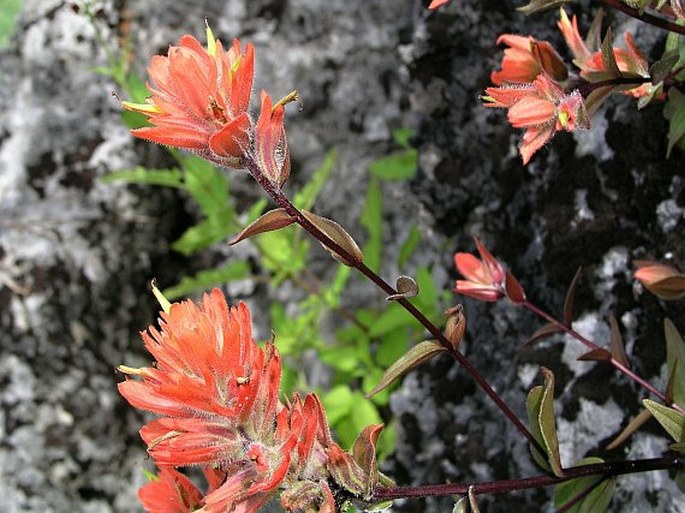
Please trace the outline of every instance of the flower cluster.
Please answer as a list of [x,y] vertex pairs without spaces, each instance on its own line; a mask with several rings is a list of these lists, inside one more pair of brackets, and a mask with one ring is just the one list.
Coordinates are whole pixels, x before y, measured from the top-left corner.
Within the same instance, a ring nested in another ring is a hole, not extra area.
[[495,258],[479,240],[475,238],[475,244],[480,255],[480,259],[469,253],[456,253],[454,258],[457,269],[466,280],[456,280],[454,292],[483,301],[493,302],[506,297],[516,304],[523,303],[526,299],[525,293],[518,281],[510,272],[506,270],[501,262]]
[[148,84],[151,96],[141,103],[122,102],[125,109],[144,114],[151,125],[131,131],[135,136],[149,141],[193,151],[216,164],[231,168],[242,168],[246,157],[259,163],[263,172],[272,183],[281,187],[288,177],[290,169],[290,161],[283,122],[285,102],[295,98],[294,94],[275,104],[264,91],[261,95],[261,113],[256,124],[251,117],[249,111],[254,75],[254,48],[249,43],[243,48],[237,39],[226,50],[207,25],[207,46],[206,50],[193,36],[184,35],[177,46],[171,46],[166,56],[154,56],[147,70],[154,85]]
[[[229,309],[221,291],[215,289],[198,305],[188,301],[171,305],[161,316],[159,329],[152,327],[142,335],[146,348],[157,361],[153,367],[133,368],[120,365],[119,370],[131,378],[119,384],[119,391],[134,407],[162,415],[144,426],[140,432],[150,455],[160,469],[159,477],[140,489],[139,497],[147,511],[154,513],[199,511],[213,513],[232,511],[255,512],[279,492],[286,511],[316,511],[334,513],[337,500],[352,499],[362,501],[370,497],[379,477],[375,462],[375,444],[382,426],[369,426],[360,436],[351,454],[344,451],[332,440],[320,399],[313,393],[284,403],[279,399],[281,364],[278,352],[271,341],[260,348],[252,338],[250,313],[245,303]],[[208,485],[204,494],[175,467],[199,466],[204,471]]]
[[573,62],[579,70],[579,76],[588,86],[585,95],[575,85],[579,80],[570,74],[563,60],[549,42],[533,38],[509,34],[501,35],[497,41],[506,45],[500,71],[491,73],[491,80],[497,87],[487,88],[483,98],[486,107],[508,108],[508,118],[513,127],[526,129],[520,148],[520,153],[524,164],[560,130],[572,131],[578,128],[589,128],[589,119],[610,92],[623,91],[635,97],[640,97],[650,94],[649,73],[646,59],[635,45],[630,34],[625,34],[626,49],[612,47],[610,52],[602,51],[598,40],[590,45],[580,36],[576,16],[570,19],[562,7],[558,26],[574,58]]

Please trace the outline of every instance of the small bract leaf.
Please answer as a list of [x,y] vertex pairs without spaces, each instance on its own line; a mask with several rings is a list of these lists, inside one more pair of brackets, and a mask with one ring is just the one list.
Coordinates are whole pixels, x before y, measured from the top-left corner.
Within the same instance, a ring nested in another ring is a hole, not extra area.
[[564,307],[564,321],[567,326],[571,326],[573,320],[574,314],[574,300],[575,290],[582,274],[582,267],[579,267],[576,272],[572,280],[566,295]]
[[450,341],[453,350],[456,352],[465,332],[466,326],[466,318],[463,312],[463,307],[460,303],[445,311],[445,313],[448,317],[444,333],[446,339]]
[[344,264],[353,267],[357,264],[361,263],[363,259],[363,254],[359,247],[351,236],[336,222],[320,216],[306,210],[301,210],[302,213],[305,218],[334,242],[349,254],[349,258],[345,256],[341,255],[322,244],[325,249],[330,252],[335,259]]
[[402,298],[408,298],[417,296],[419,292],[419,287],[415,280],[411,277],[402,275],[396,279],[396,289],[398,293],[390,295],[386,299],[389,301],[396,300]]
[[171,303],[169,301],[158,288],[157,285],[156,279],[153,279],[151,282],[152,291],[160,306],[165,313],[169,313],[171,307]]
[[364,472],[366,476],[366,480],[364,494],[365,499],[370,498],[378,482],[379,475],[376,463],[376,446],[378,438],[384,426],[380,425],[369,425],[361,432],[355,441],[352,450],[352,455],[354,460]]
[[258,234],[274,231],[288,226],[295,221],[283,208],[277,208],[264,214],[244,228],[240,233],[229,242],[229,245],[233,245],[243,240]]
[[605,100],[615,91],[617,91],[617,87],[612,85],[604,86],[592,90],[585,100],[585,105],[587,114],[590,118],[595,113],[596,113]]
[[618,324],[614,316],[612,314],[609,319],[611,329],[610,340],[611,356],[617,361],[627,368],[630,368],[630,364],[626,355],[623,341]]
[[651,413],[647,409],[643,410],[631,420],[628,424],[614,440],[607,445],[606,450],[613,450],[621,445],[647,421],[652,417]]
[[601,52],[602,60],[605,69],[609,75],[609,78],[618,78],[622,76],[621,72],[616,61],[613,48],[613,37],[611,29],[609,27],[602,42]]
[[685,416],[681,412],[648,399],[644,399],[643,404],[651,413],[673,439],[677,442],[681,442],[685,441]]
[[562,331],[555,323],[549,323],[544,325],[540,328],[525,342],[521,348],[521,350],[524,350],[535,344],[537,342],[543,339],[551,336]]
[[526,297],[525,292],[523,288],[515,277],[511,272],[507,270],[506,272],[505,289],[507,298],[515,304],[520,304],[526,301]]
[[599,7],[591,24],[590,28],[587,33],[585,40],[586,45],[591,52],[596,51],[600,49],[602,37],[601,36],[604,13],[603,9]]
[[611,361],[613,355],[608,350],[601,348],[597,348],[585,353],[577,358],[580,361]]
[[366,396],[371,397],[389,386],[394,381],[403,375],[439,353],[447,351],[447,349],[435,340],[428,340],[420,343],[414,346],[404,355],[389,368],[386,371],[380,381]]
[[[613,496],[615,485],[615,478],[606,479],[600,475],[591,475],[569,480],[556,486],[554,492],[554,506],[560,510],[574,501],[574,505],[564,511],[568,513],[605,513]],[[590,457],[578,462],[577,466],[603,463],[602,458]]]

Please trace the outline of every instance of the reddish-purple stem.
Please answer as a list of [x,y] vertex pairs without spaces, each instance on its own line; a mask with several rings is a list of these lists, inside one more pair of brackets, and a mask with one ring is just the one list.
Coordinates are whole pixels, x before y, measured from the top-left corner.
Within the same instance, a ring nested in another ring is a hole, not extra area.
[[[261,170],[256,162],[248,157],[243,157],[243,165],[271,198],[293,218],[295,222],[308,232],[322,244],[348,261],[360,272],[388,295],[398,294],[396,290],[382,278],[361,261],[356,261],[354,257],[344,248],[331,239],[308,220],[290,201],[278,187],[274,186]],[[529,430],[466,357],[457,351],[453,350],[451,344],[445,337],[438,327],[428,320],[414,305],[404,298],[400,298],[396,301],[404,308],[438,340],[450,353],[459,364],[491,399],[523,436],[542,454],[547,454]]]
[[520,479],[514,479],[482,483],[460,484],[449,484],[401,487],[379,487],[374,491],[373,501],[381,501],[408,498],[451,495],[466,495],[470,488],[476,495],[504,493],[514,491],[555,485],[575,478],[596,475],[615,476],[625,474],[668,469],[682,469],[684,465],[682,460],[676,456],[667,456],[659,458],[625,461],[617,461],[586,465],[564,469],[564,477],[559,477],[546,475]]
[[[554,317],[541,309],[527,299],[522,305],[541,317],[553,324],[561,330],[579,341],[591,350],[601,349],[599,346],[592,342],[576,331],[569,325]],[[666,395],[658,390],[644,379],[637,375],[633,371],[611,356],[608,362],[625,375],[671,407],[685,413],[685,411],[678,405],[667,399]]]
[[600,0],[600,3],[606,6],[620,11],[629,16],[654,26],[673,32],[681,34],[685,34],[685,26],[679,25],[670,20],[656,16],[646,12],[641,13],[638,9],[629,6],[621,0]]

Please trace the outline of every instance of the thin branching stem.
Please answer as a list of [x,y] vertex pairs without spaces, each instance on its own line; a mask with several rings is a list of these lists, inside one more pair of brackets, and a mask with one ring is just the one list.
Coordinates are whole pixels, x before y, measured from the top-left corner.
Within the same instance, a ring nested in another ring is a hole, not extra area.
[[[591,350],[596,350],[603,349],[579,333],[570,326],[546,312],[529,301],[525,300],[522,305],[537,315],[543,318],[554,325],[565,333],[576,339]],[[607,361],[622,373],[668,405],[673,408],[681,412],[685,412],[680,406],[668,400],[665,394],[661,392],[645,380],[612,356],[609,358],[607,354]]]
[[572,467],[564,470],[564,477],[544,475],[520,479],[512,479],[492,482],[461,484],[450,484],[398,487],[378,487],[374,493],[374,500],[382,501],[406,498],[415,498],[431,496],[460,495],[466,495],[471,488],[476,495],[504,493],[521,490],[551,486],[576,478],[596,475],[609,477],[618,475],[670,469],[683,469],[685,465],[682,459],[675,455],[658,458],[608,462]]
[[[341,256],[378,287],[388,295],[398,294],[393,287],[361,261],[357,261],[348,251],[330,238],[310,222],[290,201],[281,190],[268,179],[254,160],[248,157],[243,157],[243,164],[248,171],[274,201],[290,215],[292,219],[327,248]],[[446,338],[438,327],[433,324],[424,314],[405,298],[400,298],[396,301],[415,318],[437,340],[445,347],[459,364],[491,399],[523,436],[542,454],[546,453],[523,422],[516,415],[469,360],[464,355],[453,349],[451,344]]]
[[631,7],[621,0],[600,0],[600,3],[607,7],[615,9],[622,12],[627,15],[646,23],[672,32],[685,35],[685,26],[678,24],[671,20],[657,16],[647,12],[640,12],[637,8]]

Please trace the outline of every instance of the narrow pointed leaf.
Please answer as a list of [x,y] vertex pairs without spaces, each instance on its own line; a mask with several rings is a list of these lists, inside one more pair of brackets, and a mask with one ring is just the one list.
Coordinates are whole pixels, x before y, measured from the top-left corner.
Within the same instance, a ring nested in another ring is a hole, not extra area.
[[544,385],[535,387],[529,392],[527,403],[527,409],[530,421],[532,434],[545,451],[546,455],[538,455],[536,449],[532,448],[534,459],[540,464],[544,460],[543,468],[549,469],[557,476],[563,476],[563,471],[560,459],[559,448],[554,415],[553,395],[554,391],[554,375],[550,370],[543,367]]
[[652,416],[649,410],[645,409],[635,416],[621,432],[618,436],[607,445],[606,450],[613,450],[623,444],[627,440],[645,423],[649,420]]
[[649,71],[652,78],[652,84],[656,85],[666,79],[669,74],[673,69],[673,68],[679,60],[679,52],[676,50],[672,50],[664,53],[664,55],[650,66]]
[[667,367],[672,370],[670,375],[673,379],[672,396],[674,402],[685,407],[685,342],[673,323],[668,319],[664,319],[664,328],[667,352]]
[[580,361],[611,361],[613,355],[608,350],[601,348],[597,348],[585,353],[577,358]]
[[613,92],[618,90],[616,86],[609,85],[596,88],[591,92],[585,100],[585,105],[587,114],[590,118],[598,110],[603,103]]
[[255,235],[277,230],[288,226],[295,221],[283,208],[277,208],[264,214],[244,228],[240,233],[229,242],[229,245],[233,245],[239,242]]
[[390,295],[386,299],[390,301],[396,300],[402,298],[408,298],[417,296],[419,292],[419,287],[415,280],[411,277],[402,275],[396,279],[396,289],[398,293]]
[[306,210],[301,210],[302,213],[306,219],[349,254],[349,258],[339,254],[322,244],[325,249],[330,252],[335,259],[344,264],[352,267],[359,263],[363,260],[363,255],[359,247],[351,236],[336,222],[320,216]]
[[571,326],[574,316],[574,300],[575,290],[582,274],[582,267],[579,267],[576,272],[572,280],[566,295],[564,307],[564,321],[567,326]]
[[604,67],[608,73],[610,78],[617,78],[622,76],[621,72],[616,61],[613,49],[613,37],[611,29],[609,27],[602,42],[601,54]]
[[626,354],[624,344],[617,321],[612,314],[609,319],[611,328],[610,341],[611,354],[613,358],[627,368],[631,368]]
[[537,342],[543,339],[551,336],[562,331],[556,324],[552,323],[547,323],[537,330],[523,345],[520,349],[524,350],[529,348]]
[[656,419],[673,439],[677,442],[685,442],[685,415],[676,410],[646,398],[643,402],[644,406],[649,410]]
[[[574,501],[574,505],[566,510],[567,513],[604,513],[607,509],[613,496],[615,485],[615,478],[604,479],[602,475],[591,475],[570,480],[555,486],[554,495],[554,502],[555,508],[560,509]],[[596,457],[588,457],[578,462],[577,466],[604,463],[603,459]]]
[[515,304],[520,304],[526,301],[526,296],[525,292],[523,288],[515,277],[510,271],[506,271],[505,289],[507,298]]
[[540,11],[550,9],[564,4],[570,0],[532,0],[527,4],[517,8],[517,10],[527,15]]
[[385,372],[380,381],[366,396],[371,397],[386,388],[397,379],[409,371],[415,368],[439,353],[447,351],[447,349],[435,340],[428,340],[420,343],[414,346],[404,355],[389,368]]
[[601,36],[601,32],[604,15],[604,9],[598,9],[590,27],[587,33],[585,40],[586,45],[591,52],[596,51],[600,49],[602,40]]
[[669,445],[669,449],[678,452],[682,454],[685,454],[685,442],[677,442],[679,443],[674,443]]

